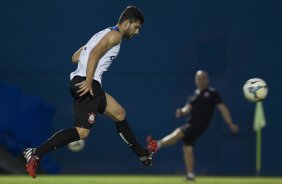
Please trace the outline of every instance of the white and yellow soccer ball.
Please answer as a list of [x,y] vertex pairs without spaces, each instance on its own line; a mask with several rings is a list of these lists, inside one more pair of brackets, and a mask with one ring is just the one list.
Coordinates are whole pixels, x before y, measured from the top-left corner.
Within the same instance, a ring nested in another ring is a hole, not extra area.
[[252,78],[245,82],[244,86],[243,87],[243,93],[246,99],[251,102],[256,102],[261,101],[265,99],[268,93],[268,87],[266,83],[263,79],[257,78]]
[[79,141],[75,141],[68,144],[68,147],[71,151],[76,152],[80,151],[84,148],[85,144],[85,141],[83,140],[77,140]]

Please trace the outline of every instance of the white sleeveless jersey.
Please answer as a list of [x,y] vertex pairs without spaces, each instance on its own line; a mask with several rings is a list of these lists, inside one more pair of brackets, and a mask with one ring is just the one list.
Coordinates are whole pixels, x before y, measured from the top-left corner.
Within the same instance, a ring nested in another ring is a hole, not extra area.
[[[91,51],[99,42],[106,34],[112,30],[111,28],[107,28],[95,34],[88,42],[83,48],[80,54],[78,66],[76,70],[70,74],[70,79],[71,79],[75,76],[79,76],[86,77],[86,71],[89,55]],[[113,47],[108,51],[104,54],[104,55],[98,62],[97,67],[95,71],[93,79],[98,81],[101,85],[102,76],[103,72],[107,71],[108,67],[110,66],[112,62],[117,56],[119,52],[120,48],[120,42],[119,44]]]

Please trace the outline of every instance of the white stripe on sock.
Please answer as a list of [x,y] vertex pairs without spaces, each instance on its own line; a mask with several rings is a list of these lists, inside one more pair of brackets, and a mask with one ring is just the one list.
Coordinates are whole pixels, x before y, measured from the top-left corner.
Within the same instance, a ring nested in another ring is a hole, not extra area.
[[146,156],[142,156],[144,157],[139,157],[140,161],[145,161],[149,158]]
[[119,133],[120,136],[123,140],[128,146],[132,146],[133,145],[129,143],[125,138],[122,133]]

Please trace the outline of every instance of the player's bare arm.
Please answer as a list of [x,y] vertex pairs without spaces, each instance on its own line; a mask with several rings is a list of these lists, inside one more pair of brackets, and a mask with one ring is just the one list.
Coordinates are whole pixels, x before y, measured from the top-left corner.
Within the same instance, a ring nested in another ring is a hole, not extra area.
[[224,103],[221,103],[217,105],[218,108],[224,120],[227,124],[232,132],[233,133],[237,133],[239,129],[237,125],[233,123],[233,121],[230,113],[228,109]]
[[72,61],[73,63],[77,64],[79,60],[80,54],[84,46],[83,46],[75,52],[72,57]]
[[192,108],[193,107],[189,104],[187,104],[181,108],[177,108],[176,111],[176,116],[177,118],[188,115],[190,112]]
[[79,93],[81,94],[78,96],[82,96],[88,92],[90,92],[91,95],[94,95],[92,89],[92,83],[94,74],[98,63],[102,56],[109,50],[113,47],[120,43],[122,36],[119,32],[112,30],[114,31],[111,31],[103,37],[99,43],[91,50],[88,60],[86,72],[86,80],[80,83],[76,84],[77,87],[78,85],[80,89],[76,92]]

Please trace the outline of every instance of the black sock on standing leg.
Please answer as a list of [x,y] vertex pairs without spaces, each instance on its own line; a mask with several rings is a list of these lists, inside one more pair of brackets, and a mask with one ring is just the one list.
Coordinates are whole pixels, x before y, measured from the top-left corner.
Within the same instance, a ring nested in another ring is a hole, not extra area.
[[120,136],[123,140],[134,152],[141,160],[144,159],[143,157],[147,156],[147,150],[141,146],[140,145],[136,139],[132,131],[127,122],[126,118],[122,121],[114,123],[116,124],[117,131]]
[[53,150],[63,146],[74,141],[80,140],[80,137],[78,133],[76,128],[67,128],[69,129],[64,129],[57,132],[50,138],[44,143],[42,144],[37,148],[36,147],[35,155],[39,157],[40,158],[46,154],[47,153]]

